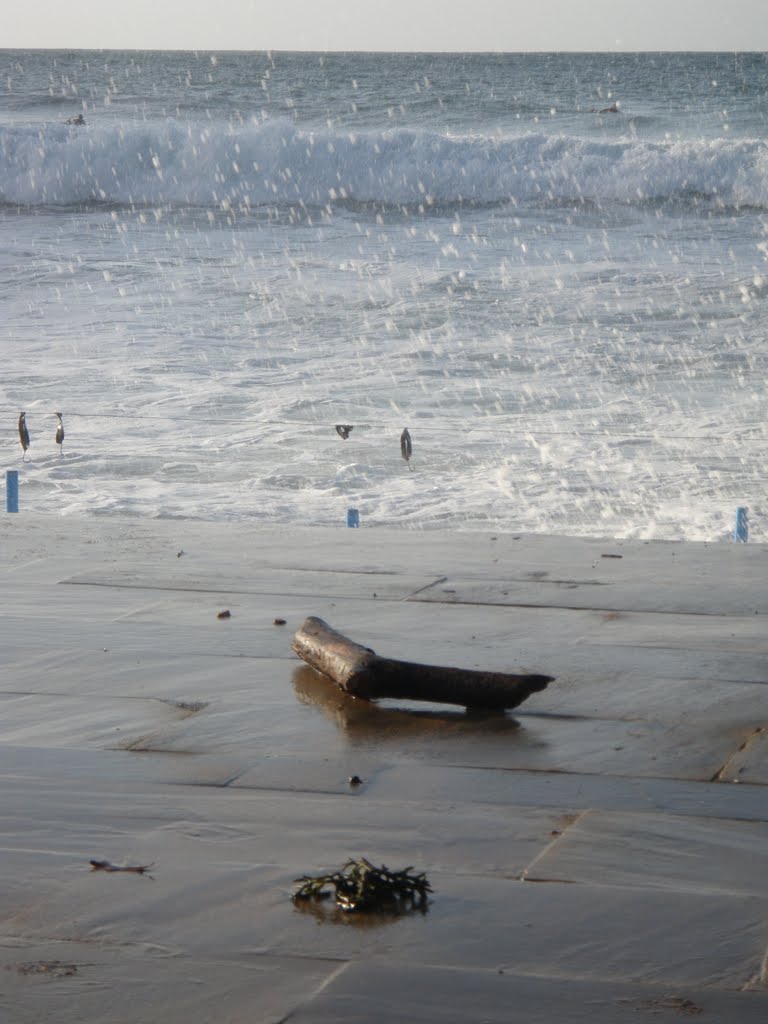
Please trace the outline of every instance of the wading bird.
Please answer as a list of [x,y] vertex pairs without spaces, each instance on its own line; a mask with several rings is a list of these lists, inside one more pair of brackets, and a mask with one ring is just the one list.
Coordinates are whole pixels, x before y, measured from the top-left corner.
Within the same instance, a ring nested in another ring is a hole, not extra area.
[[401,452],[402,457],[407,463],[411,471],[413,468],[410,463],[410,460],[412,456],[412,440],[407,428],[402,431],[400,440]]
[[25,418],[26,414],[23,410],[19,415],[18,426],[19,437],[23,452],[22,461],[26,461],[26,453],[30,446],[30,438]]
[[352,425],[338,424],[334,426],[337,433],[342,439],[346,440],[353,429],[354,429]]
[[58,419],[58,423],[56,431],[55,440],[56,444],[60,446],[60,455],[63,455],[63,445],[65,434],[62,418],[62,414],[56,411],[55,415]]

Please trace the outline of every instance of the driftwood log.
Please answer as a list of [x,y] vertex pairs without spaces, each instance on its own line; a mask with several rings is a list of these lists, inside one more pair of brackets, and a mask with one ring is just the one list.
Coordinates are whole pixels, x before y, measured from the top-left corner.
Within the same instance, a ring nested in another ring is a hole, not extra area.
[[532,694],[544,690],[553,677],[535,674],[520,675],[427,665],[380,657],[372,650],[350,640],[317,617],[308,617],[295,635],[291,647],[307,663],[330,678],[346,693],[363,699],[392,698],[463,705],[470,708],[507,709],[516,707]]

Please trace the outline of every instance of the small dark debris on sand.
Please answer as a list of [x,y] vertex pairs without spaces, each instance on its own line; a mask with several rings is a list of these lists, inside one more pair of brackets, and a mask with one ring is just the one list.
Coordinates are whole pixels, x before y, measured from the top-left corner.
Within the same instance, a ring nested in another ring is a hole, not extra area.
[[71,976],[76,975],[78,971],[77,965],[54,960],[55,961],[42,961],[22,963],[16,963],[6,969],[14,969],[19,975],[45,975],[56,978]]
[[153,868],[154,864],[142,865],[131,865],[123,866],[115,865],[106,860],[102,860],[90,859],[91,871],[103,871],[109,873],[123,872],[126,873],[133,873],[139,875],[144,875],[153,880],[153,876],[148,873]]
[[231,612],[228,608],[219,612],[217,616],[218,619],[227,619],[231,617]]

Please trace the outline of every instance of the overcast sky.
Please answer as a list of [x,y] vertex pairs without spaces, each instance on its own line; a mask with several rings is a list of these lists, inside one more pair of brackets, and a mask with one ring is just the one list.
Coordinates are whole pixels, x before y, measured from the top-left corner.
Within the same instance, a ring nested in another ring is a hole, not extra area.
[[0,25],[0,47],[292,50],[486,50],[509,51],[576,50],[768,50],[768,0],[121,0],[110,4],[99,0],[8,0]]

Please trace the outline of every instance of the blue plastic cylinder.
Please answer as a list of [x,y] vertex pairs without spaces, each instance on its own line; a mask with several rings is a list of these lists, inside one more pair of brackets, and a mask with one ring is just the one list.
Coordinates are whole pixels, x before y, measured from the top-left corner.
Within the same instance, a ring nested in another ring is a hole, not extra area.
[[6,511],[10,513],[18,513],[18,470],[6,470]]
[[748,541],[749,528],[748,511],[748,507],[737,507],[736,512],[735,525],[733,538],[734,542],[742,542],[744,543]]
[[354,528],[359,528],[360,524],[360,519],[359,510],[354,508],[347,509],[347,516],[346,521],[347,527]]

